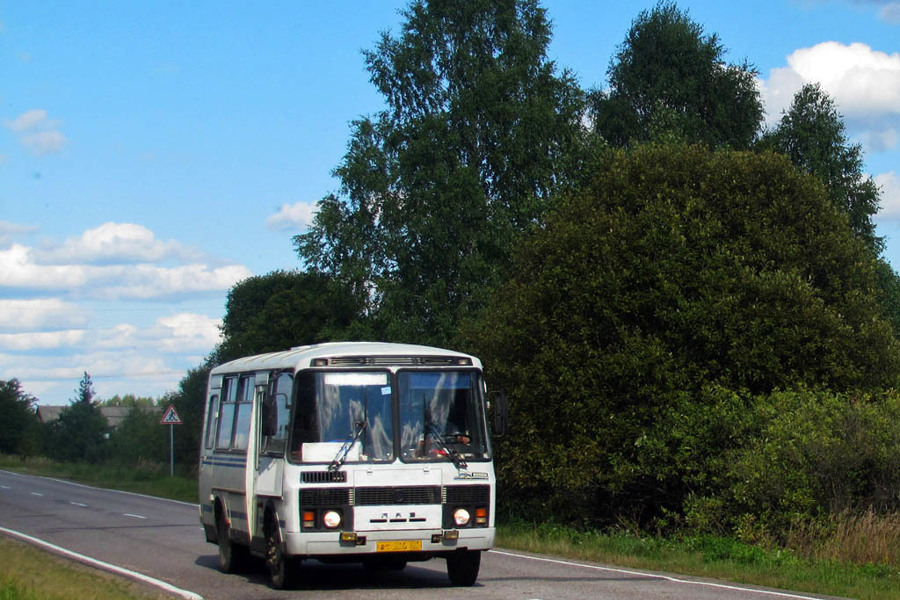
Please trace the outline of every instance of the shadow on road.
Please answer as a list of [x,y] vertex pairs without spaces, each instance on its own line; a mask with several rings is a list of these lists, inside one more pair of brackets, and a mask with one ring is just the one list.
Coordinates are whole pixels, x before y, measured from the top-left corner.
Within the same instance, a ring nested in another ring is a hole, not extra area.
[[[360,564],[353,563],[341,564],[326,564],[313,559],[302,561],[300,575],[295,589],[321,591],[359,589],[400,589],[445,588],[451,585],[444,568],[445,564],[441,558],[422,563],[412,563],[401,571],[379,571],[367,569]],[[265,565],[261,559],[251,559],[247,569],[243,572],[231,575],[221,573],[221,577],[238,577],[249,583],[268,587],[268,580],[265,570]],[[195,561],[196,565],[213,570],[219,571],[218,555],[213,554],[199,556]],[[418,565],[432,565],[431,569]]]

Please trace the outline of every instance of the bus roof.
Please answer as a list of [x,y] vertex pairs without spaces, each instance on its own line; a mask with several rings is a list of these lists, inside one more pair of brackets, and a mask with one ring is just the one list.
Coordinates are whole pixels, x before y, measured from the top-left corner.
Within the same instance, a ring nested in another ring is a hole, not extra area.
[[445,360],[469,359],[468,362],[455,362],[481,368],[481,362],[474,356],[459,352],[440,348],[418,345],[369,342],[332,342],[320,344],[296,347],[289,350],[245,357],[222,364],[211,371],[211,375],[240,372],[306,368],[312,366],[313,359],[327,359],[327,366],[357,366],[385,364],[405,364],[422,366],[433,365],[445,365]]

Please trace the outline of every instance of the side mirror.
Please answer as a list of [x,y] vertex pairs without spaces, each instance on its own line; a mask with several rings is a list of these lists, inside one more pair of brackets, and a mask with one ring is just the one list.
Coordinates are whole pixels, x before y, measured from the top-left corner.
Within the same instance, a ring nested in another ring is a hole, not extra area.
[[277,403],[275,397],[271,395],[267,395],[262,402],[262,436],[273,436],[278,434],[278,416]]
[[489,395],[489,409],[491,413],[494,437],[501,437],[506,433],[508,425],[508,397],[502,392],[491,392]]

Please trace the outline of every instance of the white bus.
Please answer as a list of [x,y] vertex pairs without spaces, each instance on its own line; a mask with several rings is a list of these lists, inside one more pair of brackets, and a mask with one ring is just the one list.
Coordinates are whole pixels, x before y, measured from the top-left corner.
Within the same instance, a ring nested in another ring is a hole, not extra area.
[[496,486],[487,421],[486,390],[480,361],[474,356],[438,348],[396,344],[354,342],[313,345],[239,359],[214,368],[210,375],[199,473],[200,517],[208,542],[218,544],[221,570],[234,572],[248,555],[264,557],[272,586],[281,589],[296,581],[300,560],[312,557],[321,561],[359,561],[374,569],[401,569],[409,562],[444,557],[452,584],[469,587],[477,580],[482,553],[492,547],[495,535]]

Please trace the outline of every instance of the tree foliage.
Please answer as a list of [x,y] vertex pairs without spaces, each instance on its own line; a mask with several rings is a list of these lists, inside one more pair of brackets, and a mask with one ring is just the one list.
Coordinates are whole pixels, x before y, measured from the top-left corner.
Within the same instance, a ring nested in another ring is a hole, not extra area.
[[708,462],[737,442],[727,424],[738,419],[749,397],[801,385],[842,391],[893,386],[900,371],[900,346],[878,310],[873,257],[851,233],[846,218],[835,209],[821,184],[776,154],[705,150],[700,147],[649,146],[606,154],[599,161],[590,184],[565,198],[547,222],[519,251],[510,280],[497,295],[480,327],[479,351],[489,364],[494,384],[508,389],[514,402],[512,433],[501,448],[507,489],[517,497],[558,505],[560,511],[600,518],[658,515],[662,509],[677,510],[693,488],[708,484]]
[[461,318],[482,308],[519,234],[541,219],[550,193],[567,179],[581,143],[581,94],[568,72],[558,76],[546,53],[550,38],[550,24],[536,0],[415,1],[403,12],[406,20],[398,37],[385,32],[374,50],[364,53],[372,82],[385,98],[386,110],[354,123],[347,153],[335,172],[341,182],[340,194],[323,198],[310,231],[295,238],[298,253],[310,268],[329,273],[348,283],[383,326],[384,337],[394,340],[447,343]]
[[[160,425],[161,408],[151,404],[144,403],[132,405],[131,410],[122,422],[110,435],[111,456],[116,462],[133,465],[144,465],[148,463],[165,464],[169,462],[169,426]],[[187,455],[177,454],[178,462],[193,464],[197,461],[197,449],[192,447],[188,450],[179,446],[180,451],[187,451]],[[182,425],[174,433],[179,440],[186,435],[189,439],[188,445],[198,439]]]
[[853,232],[878,254],[883,250],[883,240],[875,235],[875,226],[873,219],[879,208],[879,191],[873,180],[864,174],[861,148],[860,144],[851,144],[846,136],[844,125],[833,100],[818,84],[807,84],[795,95],[790,107],[783,115],[778,125],[761,139],[761,146],[784,154],[798,167],[822,180],[834,205],[848,215]]
[[16,378],[5,381],[0,381],[0,453],[7,454],[31,454],[40,449],[36,447],[35,438],[39,439],[39,425],[35,410],[35,398],[23,390],[20,383]]
[[592,92],[591,108],[596,132],[612,145],[622,147],[651,140],[674,139],[689,143],[703,143],[713,147],[749,148],[756,138],[761,126],[763,109],[755,82],[757,70],[746,62],[735,65],[724,62],[724,50],[716,34],[705,35],[702,26],[694,21],[674,3],[661,2],[652,10],[645,10],[636,18],[608,69],[609,90]]
[[214,361],[220,363],[244,356],[287,349],[296,346],[339,339],[361,339],[369,334],[362,311],[354,295],[332,278],[321,273],[308,273],[277,271],[264,275],[249,278],[237,284],[229,291],[222,328],[223,340],[215,352]]

